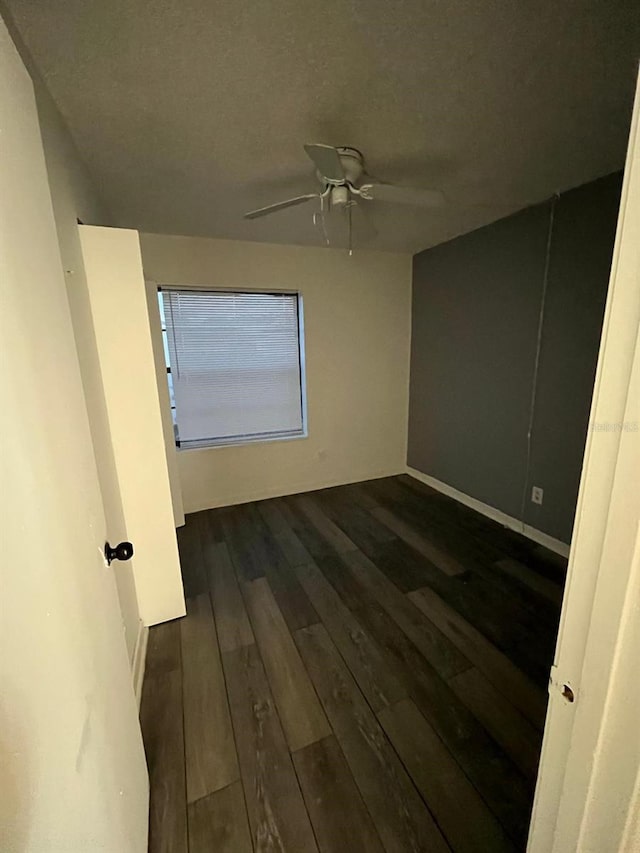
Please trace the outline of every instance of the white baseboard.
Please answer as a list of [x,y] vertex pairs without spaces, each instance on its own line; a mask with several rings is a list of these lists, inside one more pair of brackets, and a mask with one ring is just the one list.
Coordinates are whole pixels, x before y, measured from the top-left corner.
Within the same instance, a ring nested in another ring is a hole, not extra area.
[[205,510],[238,505],[251,502],[287,496],[346,485],[359,483],[364,481],[396,476],[404,472],[403,467],[373,472],[367,472],[361,475],[353,474],[346,479],[341,478],[322,481],[291,483],[287,485],[238,494],[213,497],[202,505],[198,502],[192,506],[185,507],[185,515]]
[[416,469],[407,466],[406,473],[411,477],[452,498],[504,526],[521,534],[535,542],[564,557],[569,557],[570,545],[569,545],[534,528],[513,517],[478,500],[444,483],[429,475],[424,474]]
[[145,671],[146,657],[149,629],[140,620],[132,664],[132,674],[135,693],[139,709],[141,700],[142,688]]

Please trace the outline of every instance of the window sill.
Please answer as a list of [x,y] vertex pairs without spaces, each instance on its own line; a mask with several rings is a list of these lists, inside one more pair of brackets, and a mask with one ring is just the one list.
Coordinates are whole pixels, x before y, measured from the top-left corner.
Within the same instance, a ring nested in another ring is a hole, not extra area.
[[178,453],[206,450],[226,449],[239,446],[253,444],[260,444],[289,441],[297,441],[309,438],[307,430],[300,434],[266,437],[263,436],[238,439],[204,441],[200,444],[187,446],[175,446]]

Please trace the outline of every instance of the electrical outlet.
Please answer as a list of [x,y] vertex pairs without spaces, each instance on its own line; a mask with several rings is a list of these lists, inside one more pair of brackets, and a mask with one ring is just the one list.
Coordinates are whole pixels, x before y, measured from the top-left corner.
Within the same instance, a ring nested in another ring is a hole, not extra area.
[[532,489],[531,501],[536,504],[542,505],[543,501],[543,488],[534,486]]

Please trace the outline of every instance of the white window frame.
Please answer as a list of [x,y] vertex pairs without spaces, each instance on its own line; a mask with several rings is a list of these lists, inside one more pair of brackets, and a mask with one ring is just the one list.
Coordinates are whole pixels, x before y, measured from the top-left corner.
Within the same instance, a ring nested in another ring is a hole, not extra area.
[[[300,433],[295,435],[251,435],[231,438],[227,437],[203,439],[199,442],[191,441],[186,446],[181,443],[179,437],[179,424],[176,410],[176,421],[178,429],[178,437],[175,442],[177,451],[181,453],[211,448],[222,448],[250,444],[305,440],[308,436],[308,429],[304,313],[303,294],[298,290],[249,287],[224,287],[157,284],[158,293],[173,291],[183,292],[190,291],[208,293],[228,293],[254,295],[288,295],[296,297],[298,322],[298,347],[300,370],[300,384],[302,428]],[[163,335],[167,325],[161,315]],[[166,372],[170,375],[171,367],[168,363]]]

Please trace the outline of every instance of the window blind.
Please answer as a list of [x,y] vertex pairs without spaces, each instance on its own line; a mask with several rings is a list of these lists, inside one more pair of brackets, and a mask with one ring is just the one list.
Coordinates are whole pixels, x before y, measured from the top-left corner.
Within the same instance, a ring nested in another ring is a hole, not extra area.
[[179,444],[184,446],[301,435],[303,430],[298,298],[297,294],[279,294],[172,290],[162,289]]

